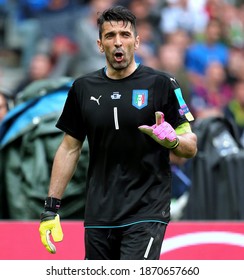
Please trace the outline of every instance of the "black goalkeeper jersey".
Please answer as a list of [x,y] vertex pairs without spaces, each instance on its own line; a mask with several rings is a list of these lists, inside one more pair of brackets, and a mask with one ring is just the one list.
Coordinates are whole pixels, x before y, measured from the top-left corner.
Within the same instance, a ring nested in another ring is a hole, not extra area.
[[87,178],[87,196],[84,223],[85,227],[118,227],[144,221],[156,221],[167,223],[170,218],[171,174],[169,160],[169,150],[163,147],[137,128],[141,125],[155,125],[155,112],[160,111],[164,113],[166,121],[170,123],[174,128],[188,120],[180,112],[180,107],[174,92],[177,84],[173,77],[167,74],[139,64],[135,72],[126,78],[119,80],[114,80],[107,77],[103,68],[75,80],[70,90],[62,113],[57,123],[57,127],[82,142],[87,137],[89,144],[90,160]]

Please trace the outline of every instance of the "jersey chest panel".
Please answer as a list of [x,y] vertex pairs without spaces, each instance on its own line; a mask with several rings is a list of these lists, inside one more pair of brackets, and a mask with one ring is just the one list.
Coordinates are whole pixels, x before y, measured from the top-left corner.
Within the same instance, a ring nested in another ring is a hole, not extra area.
[[154,121],[154,94],[152,85],[148,85],[136,87],[136,83],[128,82],[126,83],[119,83],[108,85],[98,84],[94,92],[94,85],[88,86],[87,87],[85,96],[83,100],[83,110],[82,114],[84,118],[87,127],[91,128],[117,130],[139,127],[140,124],[151,123]]

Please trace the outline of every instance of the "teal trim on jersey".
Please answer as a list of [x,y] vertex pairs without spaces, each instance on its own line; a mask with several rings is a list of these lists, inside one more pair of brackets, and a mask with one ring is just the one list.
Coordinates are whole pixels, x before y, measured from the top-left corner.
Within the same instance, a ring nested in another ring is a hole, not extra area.
[[174,89],[175,94],[177,98],[178,102],[180,106],[180,108],[179,112],[181,115],[185,115],[188,121],[193,121],[194,119],[194,118],[191,113],[188,107],[185,102],[180,88],[175,88],[177,89]]
[[168,223],[157,220],[144,220],[142,221],[134,222],[127,224],[116,226],[85,226],[85,228],[119,228],[133,225],[141,223],[156,222],[160,223],[165,224],[167,225]]

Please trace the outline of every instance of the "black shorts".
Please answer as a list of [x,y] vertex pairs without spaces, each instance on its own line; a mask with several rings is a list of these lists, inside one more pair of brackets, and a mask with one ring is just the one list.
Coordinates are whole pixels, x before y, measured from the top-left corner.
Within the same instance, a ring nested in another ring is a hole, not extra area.
[[159,222],[144,222],[140,223],[118,228],[85,228],[85,246],[86,252],[85,259],[90,260],[158,260],[160,257],[161,248],[163,241],[167,225]]

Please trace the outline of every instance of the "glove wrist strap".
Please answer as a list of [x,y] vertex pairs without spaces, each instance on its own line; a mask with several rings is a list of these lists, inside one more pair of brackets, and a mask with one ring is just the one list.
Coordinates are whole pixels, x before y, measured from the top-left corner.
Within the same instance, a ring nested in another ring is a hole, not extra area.
[[40,216],[41,222],[46,221],[52,220],[55,219],[55,218],[58,214],[54,212],[48,211],[44,211]]
[[61,200],[53,197],[47,197],[45,200],[44,210],[47,211],[51,211],[55,213],[57,213],[57,212],[59,209],[61,205]]
[[179,143],[179,139],[177,137],[176,142],[170,149],[171,149],[171,150],[176,148],[177,146],[178,148]]

